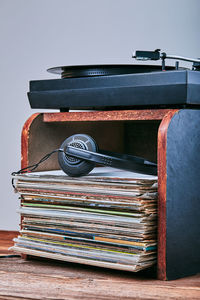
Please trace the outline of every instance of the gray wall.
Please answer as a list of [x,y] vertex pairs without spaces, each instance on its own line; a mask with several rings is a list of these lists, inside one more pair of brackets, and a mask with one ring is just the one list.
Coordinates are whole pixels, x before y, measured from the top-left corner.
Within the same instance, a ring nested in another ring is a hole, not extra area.
[[94,0],[0,0],[0,39],[1,43],[0,52],[1,118],[0,117],[1,143],[0,151],[1,167],[0,229],[18,229],[19,220],[16,211],[18,204],[17,195],[12,191],[10,172],[20,169],[20,139],[21,129],[25,121],[34,111],[30,109],[26,94],[28,90],[28,82],[33,79],[58,78],[44,71],[49,67],[61,65],[111,63],[133,63],[131,56],[133,49],[150,49],[160,48],[172,54],[182,55],[194,57],[200,57],[200,44],[199,40],[200,22],[199,14],[200,8],[200,0],[194,0]]

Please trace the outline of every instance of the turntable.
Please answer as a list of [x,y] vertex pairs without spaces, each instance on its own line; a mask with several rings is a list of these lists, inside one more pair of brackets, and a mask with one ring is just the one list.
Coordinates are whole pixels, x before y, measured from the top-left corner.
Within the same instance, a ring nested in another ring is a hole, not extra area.
[[[163,280],[170,280],[198,273],[200,269],[200,242],[199,238],[200,220],[199,216],[200,206],[200,187],[199,183],[200,173],[199,155],[200,151],[200,105],[200,60],[167,55],[159,50],[154,51],[136,51],[134,58],[144,60],[161,61],[161,65],[124,65],[66,66],[49,69],[50,72],[60,75],[62,79],[31,81],[30,86],[29,99],[32,108],[55,108],[64,111],[71,109],[94,109],[100,111],[78,112],[53,112],[35,113],[25,122],[22,133],[21,171],[33,170],[40,165],[39,171],[45,171],[59,169],[65,159],[64,153],[60,146],[66,140],[72,144],[67,147],[74,151],[74,158],[71,158],[71,166],[79,166],[81,152],[86,160],[95,154],[84,152],[89,136],[94,138],[102,148],[112,152],[137,156],[145,158],[145,164],[152,162],[157,165],[158,183],[158,233],[157,278]],[[179,60],[185,60],[193,63],[192,70],[179,68]],[[176,59],[175,67],[166,67],[165,63],[166,59]],[[59,161],[54,157],[43,164],[55,152],[62,153]],[[81,134],[87,135],[87,139],[82,135],[78,143],[74,141],[74,135]],[[105,164],[110,165],[111,161],[108,157],[103,157]],[[76,155],[79,148],[79,157]],[[130,168],[130,162],[126,163]]]
[[[159,48],[154,51],[136,51],[133,57],[138,60],[149,60],[154,61],[159,60],[163,61],[161,65],[132,64],[120,65],[99,65],[65,66],[57,67],[46,70],[51,73],[60,75],[61,79],[40,80],[30,81],[30,89],[28,96],[30,102],[31,108],[58,109],[61,111],[67,111],[70,109],[93,109],[97,110],[114,109],[133,109],[162,107],[166,108],[187,107],[195,107],[200,104],[200,60],[177,56],[172,56],[165,53],[161,53]],[[179,60],[189,61],[193,63],[192,70],[181,68],[179,66]],[[174,67],[165,65],[165,59],[172,59],[176,60]]]

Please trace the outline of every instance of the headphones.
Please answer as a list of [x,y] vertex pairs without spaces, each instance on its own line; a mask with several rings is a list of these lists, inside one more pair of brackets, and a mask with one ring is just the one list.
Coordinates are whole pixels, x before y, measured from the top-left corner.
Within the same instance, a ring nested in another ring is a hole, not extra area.
[[58,161],[61,168],[67,175],[75,177],[87,175],[95,166],[95,164],[98,164],[120,169],[141,173],[152,175],[157,175],[157,164],[149,161],[144,158],[133,156],[131,155],[121,154],[104,150],[99,150],[97,144],[93,138],[88,135],[84,134],[74,134],[66,139],[62,144],[59,150],[58,155]]

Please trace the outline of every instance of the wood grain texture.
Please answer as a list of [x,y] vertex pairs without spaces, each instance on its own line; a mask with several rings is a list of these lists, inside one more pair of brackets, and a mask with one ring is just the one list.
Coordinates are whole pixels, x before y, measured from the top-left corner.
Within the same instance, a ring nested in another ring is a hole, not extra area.
[[189,299],[199,299],[200,295],[200,275],[198,275],[175,281],[165,282],[159,281],[151,278],[147,278],[144,274],[134,274],[127,272],[113,271],[106,269],[94,268],[76,264],[31,260],[25,260],[18,258],[3,259],[0,265],[0,299],[69,299],[112,299]]
[[102,111],[80,112],[73,112],[51,113],[44,113],[43,118],[44,122],[57,122],[78,121],[112,121],[129,120],[127,121],[136,120],[140,121],[143,120],[162,120],[163,117],[170,111],[175,111],[177,110],[169,109],[150,109],[146,110],[129,110],[107,111]]
[[18,233],[17,231],[6,231],[0,230],[0,255],[4,255],[11,254],[8,250],[9,247],[13,246],[14,242],[13,241],[12,242],[13,238],[17,237]]
[[27,120],[24,125],[22,130],[21,137],[21,168],[24,168],[28,166],[28,157],[29,139],[29,134],[30,128],[34,120],[40,115],[39,113],[35,113],[28,119]]
[[159,194],[158,201],[158,246],[157,269],[157,275],[158,279],[163,280],[167,280],[166,275],[166,192],[167,176],[166,163],[167,141],[167,133],[168,127],[172,118],[174,114],[178,112],[178,110],[174,110],[167,113],[163,119],[159,127],[158,134],[158,148],[157,152],[158,174],[158,196]]
[[[93,267],[70,263],[35,259],[27,260],[19,258],[2,258],[0,262],[0,299],[9,300],[13,299],[18,300],[26,299],[27,300],[37,299],[50,300],[64,300],[81,299],[85,300],[98,299],[112,299],[110,300],[119,299],[174,299],[200,299],[200,274],[193,276],[172,281],[164,281],[156,280],[148,270],[137,273],[125,272]],[[13,245],[13,238],[19,234],[16,232],[0,231],[0,248],[4,253],[13,254],[7,251],[9,247]]]

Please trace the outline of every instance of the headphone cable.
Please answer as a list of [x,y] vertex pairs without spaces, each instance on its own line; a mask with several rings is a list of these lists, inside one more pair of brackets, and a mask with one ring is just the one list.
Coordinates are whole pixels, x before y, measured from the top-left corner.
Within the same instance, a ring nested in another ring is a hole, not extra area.
[[11,182],[14,189],[16,188],[14,184],[14,176],[17,175],[26,173],[34,171],[39,165],[48,159],[49,159],[52,154],[59,152],[64,152],[64,150],[59,148],[60,149],[56,149],[47,154],[43,157],[36,163],[32,165],[30,165],[15,172],[12,172],[11,174],[13,177]]

